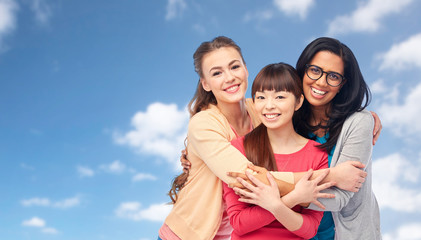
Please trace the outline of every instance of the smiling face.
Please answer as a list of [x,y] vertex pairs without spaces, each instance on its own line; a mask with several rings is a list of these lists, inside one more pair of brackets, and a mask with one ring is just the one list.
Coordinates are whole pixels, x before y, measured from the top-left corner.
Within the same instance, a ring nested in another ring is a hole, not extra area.
[[293,124],[292,119],[294,112],[300,108],[303,100],[303,96],[297,100],[295,96],[291,92],[283,91],[267,90],[262,91],[257,91],[255,95],[254,103],[256,112],[257,112],[262,123],[269,129],[274,130],[278,130],[282,128],[289,128],[293,129]]
[[[308,77],[307,74],[304,74],[303,81],[303,89],[305,97],[312,107],[314,109],[325,111],[329,108],[332,100],[343,86],[344,82],[342,82],[340,86],[334,87],[327,84],[326,79],[326,74],[324,73],[322,77],[317,80],[313,80]],[[323,71],[328,72],[336,72],[344,76],[344,64],[342,60],[339,56],[332,53],[328,51],[320,51],[314,55],[313,59],[307,64],[314,65],[320,67]]]
[[236,103],[243,99],[247,90],[248,79],[248,72],[240,54],[237,50],[231,47],[223,47],[206,54],[203,58],[202,66],[203,74],[201,81],[203,88],[207,91],[212,91],[218,103],[218,105],[222,103]]

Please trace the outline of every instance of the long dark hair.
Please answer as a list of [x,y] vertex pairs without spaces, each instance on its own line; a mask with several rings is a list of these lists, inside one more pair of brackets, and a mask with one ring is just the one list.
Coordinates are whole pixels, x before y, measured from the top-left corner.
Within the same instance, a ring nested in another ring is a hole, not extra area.
[[314,40],[303,50],[297,62],[296,67],[299,77],[303,80],[306,67],[317,53],[321,51],[327,51],[340,57],[344,64],[344,77],[346,80],[341,89],[331,101],[331,106],[326,114],[328,118],[327,122],[323,122],[315,126],[310,125],[310,121],[312,116],[312,111],[309,102],[305,99],[303,105],[294,117],[294,122],[298,133],[308,138],[310,133],[314,132],[319,129],[323,129],[328,131],[329,135],[327,142],[320,146],[330,152],[336,144],[338,138],[342,128],[343,124],[347,117],[356,112],[361,111],[367,107],[371,100],[371,93],[368,86],[365,81],[360,70],[359,65],[352,51],[347,46],[336,39],[326,37],[322,37]]
[[[202,86],[200,78],[203,78],[203,74],[202,65],[204,56],[209,53],[218,49],[225,47],[229,47],[233,48],[238,51],[241,57],[244,64],[246,64],[242,55],[241,48],[231,39],[227,37],[223,36],[219,36],[210,41],[202,42],[193,55],[194,63],[194,67],[196,72],[199,76],[199,80],[197,86],[196,92],[191,100],[188,105],[188,109],[191,117],[197,113],[207,108],[210,103],[216,105],[217,101],[214,95],[211,91],[205,91]],[[168,193],[173,203],[175,203],[177,199],[178,192],[182,189],[188,178],[188,173],[183,173],[173,179],[172,186]],[[188,155],[187,148],[186,149],[186,155]],[[185,143],[186,144],[186,138]]]
[[[295,96],[297,103],[300,99],[302,94],[302,82],[294,68],[286,63],[277,63],[273,64],[270,64],[266,66],[259,72],[254,81],[252,87],[252,97],[254,102],[256,91],[260,92],[266,90],[285,91],[290,92]],[[245,136],[244,141],[244,145],[246,156],[248,159],[256,165],[264,167],[271,171],[276,171],[277,169],[275,158],[269,139],[266,126],[261,124]]]

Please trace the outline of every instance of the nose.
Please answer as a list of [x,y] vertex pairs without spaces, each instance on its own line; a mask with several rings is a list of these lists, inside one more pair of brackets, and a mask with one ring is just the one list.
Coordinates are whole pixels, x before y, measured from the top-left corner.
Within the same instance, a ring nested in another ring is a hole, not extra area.
[[270,109],[274,108],[273,100],[270,98],[269,97],[266,101],[265,109],[266,107],[266,109]]
[[316,84],[320,86],[325,86],[329,85],[327,83],[327,73],[323,72],[322,76],[317,80],[316,79]]
[[229,70],[228,70],[226,74],[226,81],[229,82],[233,81],[235,78],[235,76],[233,72]]

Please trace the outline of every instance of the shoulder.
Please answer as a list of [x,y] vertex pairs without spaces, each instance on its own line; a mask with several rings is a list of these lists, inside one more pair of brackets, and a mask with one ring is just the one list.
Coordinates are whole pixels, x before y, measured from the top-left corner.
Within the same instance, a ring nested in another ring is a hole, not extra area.
[[216,106],[212,105],[208,105],[210,106],[205,110],[203,110],[197,113],[193,116],[191,118],[189,122],[189,128],[194,127],[198,127],[206,125],[215,123],[216,122],[225,123],[226,119]]
[[367,110],[362,110],[362,111],[354,113],[347,118],[344,123],[344,128],[348,128],[350,127],[357,126],[361,128],[365,128],[369,129],[374,127],[374,119],[371,113]]
[[324,149],[319,147],[321,144],[313,140],[309,139],[307,145],[306,143],[306,148],[310,151],[314,153],[323,154],[327,153],[326,152]]

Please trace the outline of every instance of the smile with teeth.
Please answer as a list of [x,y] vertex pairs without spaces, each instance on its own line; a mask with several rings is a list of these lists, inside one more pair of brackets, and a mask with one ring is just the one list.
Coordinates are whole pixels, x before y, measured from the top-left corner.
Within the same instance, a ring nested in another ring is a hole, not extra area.
[[312,86],[311,88],[312,92],[319,95],[323,95],[327,93],[326,91],[322,91],[314,88]]
[[280,116],[280,114],[264,114],[264,116],[268,119],[272,119],[278,116]]
[[236,91],[239,87],[239,85],[235,85],[230,87],[226,89],[225,90],[225,91],[230,92]]

